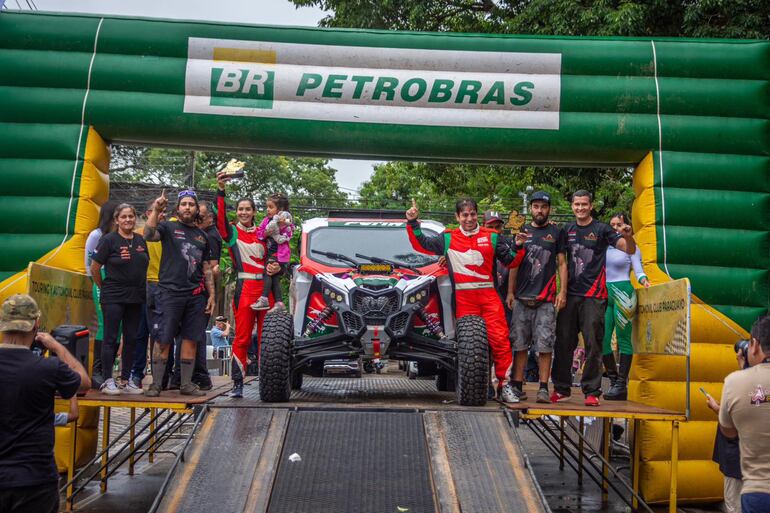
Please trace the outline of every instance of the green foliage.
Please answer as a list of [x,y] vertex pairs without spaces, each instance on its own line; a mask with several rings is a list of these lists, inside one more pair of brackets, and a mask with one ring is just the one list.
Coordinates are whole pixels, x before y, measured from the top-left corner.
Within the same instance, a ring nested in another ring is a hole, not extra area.
[[[770,3],[766,0],[582,0],[384,0],[291,0],[296,6],[316,6],[332,13],[319,24],[329,27],[370,28],[399,30],[585,36],[769,38],[770,34]],[[528,186],[549,191],[554,195],[554,212],[569,214],[570,193],[580,188],[594,192],[597,214],[603,218],[618,210],[630,211],[633,195],[631,188],[631,172],[627,169],[578,169],[460,165],[391,162],[377,166],[371,180],[361,188],[362,199],[367,206],[386,208],[405,208],[413,196],[417,199],[422,209],[451,210],[458,196],[470,196],[478,200],[481,208],[521,209],[520,193]]]

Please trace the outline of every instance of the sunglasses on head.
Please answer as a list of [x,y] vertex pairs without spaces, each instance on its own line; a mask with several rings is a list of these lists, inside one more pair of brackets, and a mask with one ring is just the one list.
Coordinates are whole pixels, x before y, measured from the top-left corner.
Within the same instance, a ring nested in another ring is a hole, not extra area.
[[185,197],[191,197],[197,200],[197,195],[195,191],[189,190],[183,190],[178,193],[178,198],[181,199]]

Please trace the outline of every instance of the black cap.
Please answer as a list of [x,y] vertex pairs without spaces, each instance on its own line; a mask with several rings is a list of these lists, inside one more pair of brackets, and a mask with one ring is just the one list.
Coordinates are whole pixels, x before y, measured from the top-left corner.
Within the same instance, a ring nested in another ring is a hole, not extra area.
[[542,191],[535,191],[529,198],[529,202],[530,204],[535,201],[543,201],[551,205],[551,196],[549,193]]
[[484,222],[485,224],[493,222],[503,222],[502,218],[498,211],[494,210],[487,210],[484,215]]

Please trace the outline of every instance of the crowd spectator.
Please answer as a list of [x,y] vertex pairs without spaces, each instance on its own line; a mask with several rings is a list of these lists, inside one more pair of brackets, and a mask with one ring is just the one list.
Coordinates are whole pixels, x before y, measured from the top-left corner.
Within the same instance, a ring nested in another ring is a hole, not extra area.
[[[605,315],[605,325],[603,343],[603,363],[612,386],[604,396],[608,400],[626,400],[628,379],[633,359],[632,332],[632,322],[636,312],[637,302],[636,292],[630,281],[630,273],[632,269],[639,283],[646,288],[651,284],[643,269],[640,250],[638,246],[632,255],[611,246],[606,250],[606,284],[608,295],[608,303]],[[610,219],[610,226],[619,233],[623,226],[629,225],[628,216],[624,213],[617,213]],[[612,347],[613,331],[616,335],[620,364],[618,369]]]
[[101,207],[99,215],[98,227],[91,231],[88,236],[85,245],[84,259],[85,263],[85,271],[87,276],[92,279],[92,292],[95,310],[97,317],[97,330],[94,336],[95,340],[94,347],[94,356],[92,374],[94,377],[93,383],[97,388],[101,386],[102,382],[101,377],[102,372],[101,357],[101,349],[103,338],[103,317],[99,295],[100,293],[99,287],[93,281],[91,270],[91,264],[93,255],[95,254],[98,243],[103,234],[110,233],[114,228],[114,212],[119,203],[117,200],[108,200]]
[[230,345],[229,339],[231,331],[231,327],[224,316],[218,316],[215,320],[215,324],[210,331],[210,335],[214,351],[222,357],[222,350]]
[[[521,228],[527,239],[524,243],[525,255],[519,267],[511,269],[506,300],[512,312],[510,337],[513,345],[514,357],[513,383],[514,391],[521,400],[527,400],[523,387],[524,374],[529,348],[534,348],[538,355],[539,386],[536,399],[537,403],[550,403],[548,384],[556,335],[556,313],[566,305],[568,275],[566,259],[566,243],[564,230],[549,221],[551,202],[551,195],[539,190],[530,196],[531,223]],[[557,270],[561,286],[557,294]]]
[[[723,492],[725,513],[741,513],[741,505],[742,475],[740,467],[740,451],[738,438],[727,438],[718,427],[717,429],[712,460],[718,464],[724,479]],[[747,353],[749,341],[740,341],[735,346],[738,369],[744,369],[749,367]],[[719,415],[720,405],[710,394],[706,394],[707,406]]]
[[571,396],[572,375],[571,370],[573,354],[578,344],[578,334],[582,333],[586,354],[581,384],[586,406],[598,406],[601,394],[602,366],[602,346],[604,331],[604,319],[608,296],[605,281],[605,261],[607,247],[613,246],[629,254],[634,254],[636,247],[629,225],[622,225],[619,232],[614,230],[608,225],[594,219],[592,213],[592,196],[588,191],[580,190],[573,194],[571,206],[576,220],[563,228],[566,232],[569,275],[566,306],[557,314],[556,343],[552,373],[555,390],[551,396],[552,402],[566,400]]
[[739,439],[741,473],[742,473],[741,508],[742,513],[767,513],[770,509],[770,417],[770,315],[765,315],[757,320],[752,327],[747,356],[750,368],[733,372],[725,378],[719,410],[719,430],[729,439]]
[[[34,299],[27,295],[11,295],[3,302],[0,314],[0,416],[0,510],[4,513],[57,513],[59,504],[58,473],[54,458],[54,400],[56,392],[65,399],[71,399],[78,391],[85,392],[91,385],[87,372],[74,356],[48,333],[39,333],[40,311]],[[30,350],[33,343],[40,345],[51,353],[51,357],[45,358]]]
[[[144,228],[144,236],[149,241],[160,241],[162,245],[159,279],[159,305],[158,332],[153,349],[151,362],[153,381],[145,390],[145,396],[156,397],[160,395],[171,348],[177,335],[181,335],[180,366],[181,381],[180,394],[196,396],[205,395],[192,380],[197,346],[205,335],[205,314],[213,311],[215,296],[212,268],[217,262],[211,260],[209,243],[205,233],[195,225],[199,211],[197,195],[192,190],[179,191],[176,207],[177,220],[158,222],[159,213],[164,211],[168,202],[164,192],[156,200]],[[203,293],[204,289],[208,290],[208,300]]]
[[[102,371],[103,384],[100,388],[102,392],[110,395],[129,394],[142,394],[142,387],[129,378],[135,352],[135,344],[146,297],[146,272],[149,262],[149,257],[145,239],[140,235],[133,232],[136,222],[136,211],[131,205],[123,203],[116,207],[114,217],[117,230],[102,236],[92,259],[91,268],[93,281],[100,290],[100,300],[104,318],[104,337],[101,354],[103,364]],[[123,332],[123,343],[121,369],[124,386],[120,388],[112,376],[113,366],[117,353],[121,325]],[[101,267],[105,267],[105,278],[101,278]]]

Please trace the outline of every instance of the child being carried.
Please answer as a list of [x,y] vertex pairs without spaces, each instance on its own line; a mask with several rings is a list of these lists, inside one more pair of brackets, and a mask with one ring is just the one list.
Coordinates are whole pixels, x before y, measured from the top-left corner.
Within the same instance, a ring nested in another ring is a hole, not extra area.
[[274,309],[285,309],[282,299],[280,276],[289,274],[289,264],[291,257],[291,251],[289,243],[292,237],[294,227],[289,209],[289,202],[287,196],[282,193],[274,193],[267,197],[266,206],[267,214],[257,229],[256,234],[259,239],[265,241],[267,245],[267,264],[277,262],[281,269],[278,274],[270,276],[265,273],[264,278],[262,296],[254,303],[250,305],[253,310],[267,310],[269,306],[269,295],[271,291],[274,299]]

